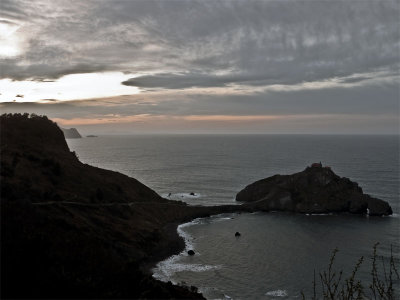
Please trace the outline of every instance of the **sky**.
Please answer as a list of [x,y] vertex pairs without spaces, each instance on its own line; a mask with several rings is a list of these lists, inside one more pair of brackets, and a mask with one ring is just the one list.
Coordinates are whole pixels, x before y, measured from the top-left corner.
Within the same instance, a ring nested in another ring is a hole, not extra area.
[[273,0],[257,1],[185,0],[131,1],[1,0],[0,5],[0,107],[1,113],[24,112],[44,114],[63,127],[75,127],[85,134],[196,133],[335,134],[399,134],[400,0]]

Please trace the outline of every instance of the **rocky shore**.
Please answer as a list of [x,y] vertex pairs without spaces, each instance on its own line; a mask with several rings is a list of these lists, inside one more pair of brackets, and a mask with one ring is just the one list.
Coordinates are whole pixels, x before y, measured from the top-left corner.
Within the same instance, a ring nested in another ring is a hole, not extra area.
[[[194,287],[189,289],[155,280],[149,270],[159,261],[184,250],[184,242],[178,235],[176,229],[178,224],[187,222],[195,218],[240,211],[273,210],[285,210],[303,212],[324,211],[320,208],[311,210],[323,188],[319,186],[333,186],[328,190],[339,194],[343,187],[347,187],[341,199],[351,190],[354,195],[360,195],[360,189],[348,180],[338,178],[326,170],[305,169],[305,175],[274,176],[251,185],[237,195],[237,200],[246,203],[242,205],[207,207],[187,205],[183,202],[164,199],[152,190],[134,179],[119,173],[98,168],[81,163],[74,152],[70,152],[61,129],[45,117],[11,114],[0,116],[1,171],[1,298],[147,298],[204,299]],[[380,207],[386,207],[383,203],[368,196],[355,196],[350,212],[365,213],[368,208],[372,214],[390,214],[388,209],[381,213]],[[298,185],[305,178],[311,179],[310,184]],[[314,175],[325,182],[313,182]],[[307,198],[316,191],[321,191],[311,198]],[[332,209],[339,212],[343,209]]]

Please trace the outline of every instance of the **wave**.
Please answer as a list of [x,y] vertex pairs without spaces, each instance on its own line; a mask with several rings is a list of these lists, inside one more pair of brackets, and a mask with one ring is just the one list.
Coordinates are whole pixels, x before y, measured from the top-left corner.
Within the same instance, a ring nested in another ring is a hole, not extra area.
[[157,265],[158,270],[152,275],[157,279],[164,281],[170,280],[173,282],[171,278],[175,273],[180,272],[186,271],[195,272],[202,272],[215,269],[220,269],[222,266],[205,265],[201,264],[191,264],[181,263],[177,262],[179,256],[173,257],[162,262]]
[[[213,215],[209,217],[201,218],[197,218],[189,222],[181,224],[177,227],[177,231],[179,235],[180,236],[184,239],[185,245],[185,249],[178,255],[182,255],[187,256],[187,251],[190,250],[194,250],[195,246],[193,241],[193,237],[183,229],[185,228],[196,225],[208,224],[216,222],[231,220],[238,214],[236,213],[222,213],[224,214]],[[201,254],[199,253],[195,253],[199,255]]]
[[266,296],[279,297],[287,297],[288,295],[287,291],[285,290],[273,290],[275,291],[270,291],[265,294]]
[[164,198],[176,200],[187,199],[196,199],[201,198],[205,196],[200,193],[191,192],[189,193],[165,193],[161,195]]
[[[181,224],[177,227],[177,231],[179,235],[184,239],[185,245],[185,249],[181,253],[172,256],[163,261],[159,262],[153,270],[153,277],[157,279],[165,282],[170,281],[176,284],[171,278],[175,273],[185,271],[198,272],[202,272],[215,269],[219,269],[223,266],[219,265],[208,265],[204,264],[184,263],[181,262],[182,257],[188,257],[187,251],[196,249],[195,247],[192,236],[183,229],[185,228],[196,225],[233,219],[233,214],[221,214],[205,218],[198,218],[191,221],[187,223]],[[201,253],[196,251],[196,255],[201,255]]]

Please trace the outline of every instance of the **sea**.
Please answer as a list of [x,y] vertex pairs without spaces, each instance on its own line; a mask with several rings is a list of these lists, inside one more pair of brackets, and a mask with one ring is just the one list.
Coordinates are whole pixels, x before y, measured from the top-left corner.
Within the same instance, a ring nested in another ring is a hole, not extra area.
[[[302,299],[302,291],[307,299],[311,299],[315,287],[320,293],[321,285],[320,274],[327,270],[334,250],[338,249],[331,269],[336,272],[336,277],[343,271],[341,283],[350,276],[359,259],[363,256],[363,261],[355,277],[362,282],[367,293],[371,282],[372,256],[374,244],[380,243],[376,246],[378,258],[377,265],[379,274],[389,273],[389,260],[392,256],[399,270],[400,243],[399,140],[397,135],[181,135],[117,135],[67,140],[71,151],[75,151],[82,162],[95,166],[120,172],[137,179],[166,198],[185,201],[190,205],[207,205],[236,204],[235,195],[247,185],[257,180],[277,174],[290,174],[301,171],[316,161],[328,166],[338,175],[359,183],[365,193],[389,202],[394,212],[390,217],[371,217],[346,214],[308,215],[281,212],[226,214],[197,219],[179,226],[178,232],[186,241],[186,250],[159,263],[153,270],[153,277],[163,281],[171,281],[176,284],[198,287],[207,299]],[[396,299],[400,299],[400,281],[395,280]],[[186,255],[190,248],[197,253],[193,256]],[[240,237],[235,237],[236,230],[241,233]]]

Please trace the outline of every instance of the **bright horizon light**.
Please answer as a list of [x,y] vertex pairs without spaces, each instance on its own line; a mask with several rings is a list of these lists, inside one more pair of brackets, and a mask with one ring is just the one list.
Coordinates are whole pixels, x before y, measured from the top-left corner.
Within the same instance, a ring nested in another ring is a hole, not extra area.
[[104,72],[102,73],[93,73],[73,74],[64,76],[54,81],[34,81],[30,80],[20,81],[13,81],[10,79],[4,79],[0,80],[0,102],[43,102],[55,100],[63,101],[72,100],[76,100],[117,96],[127,94],[137,94],[141,91],[136,87],[126,86],[120,83],[135,76],[131,74],[124,74],[121,72]]

